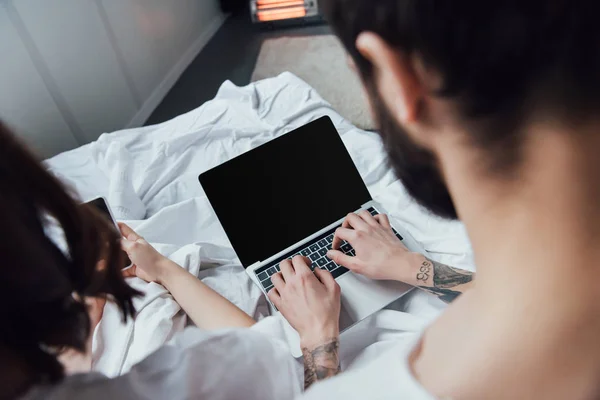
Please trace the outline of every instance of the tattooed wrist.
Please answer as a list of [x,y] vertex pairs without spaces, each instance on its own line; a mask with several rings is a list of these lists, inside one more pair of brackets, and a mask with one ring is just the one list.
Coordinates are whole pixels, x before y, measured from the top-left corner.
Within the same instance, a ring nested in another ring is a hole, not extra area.
[[302,351],[304,360],[305,390],[316,382],[336,375],[340,372],[339,357],[339,337],[334,337],[324,341],[323,344],[310,348],[306,347],[302,347]]
[[427,259],[425,259],[421,264],[418,271],[416,276],[417,282],[422,283],[427,283],[429,280],[431,273],[432,275],[432,270],[433,266],[431,262]]
[[417,284],[420,288],[437,295],[445,302],[450,302],[457,298],[462,293],[462,289],[456,287],[470,283],[473,279],[474,275],[473,273],[448,266],[426,258],[422,258],[418,269],[415,276]]

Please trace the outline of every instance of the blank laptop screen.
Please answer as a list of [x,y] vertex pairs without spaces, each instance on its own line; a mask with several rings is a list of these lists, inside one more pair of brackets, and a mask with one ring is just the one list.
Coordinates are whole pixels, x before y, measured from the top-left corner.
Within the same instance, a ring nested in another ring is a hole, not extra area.
[[323,117],[309,124],[281,136],[218,166],[200,175],[200,182],[233,247],[245,268],[258,261],[262,261],[314,233],[359,208],[372,199],[331,120],[327,117]]

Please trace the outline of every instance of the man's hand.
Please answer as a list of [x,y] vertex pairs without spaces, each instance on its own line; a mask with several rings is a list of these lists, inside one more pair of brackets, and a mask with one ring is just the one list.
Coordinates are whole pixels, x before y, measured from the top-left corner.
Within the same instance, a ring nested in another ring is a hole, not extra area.
[[[410,252],[395,235],[390,224],[388,217],[383,214],[372,216],[368,211],[364,210],[357,214],[351,213],[346,217],[341,228],[337,228],[332,245],[332,249],[326,255],[338,264],[346,267],[354,272],[368,277],[372,279],[389,280],[397,280],[410,283],[414,280],[413,268],[419,265],[418,254]],[[337,249],[341,246],[342,240],[346,240],[354,249],[356,253],[354,257],[346,255]]]
[[271,279],[275,287],[268,292],[269,298],[300,336],[302,352],[304,358],[305,388],[310,387],[314,382],[334,376],[340,372],[339,359],[339,318],[341,305],[340,288],[330,272],[315,267],[314,273],[309,269],[310,261],[307,257],[297,256],[291,260],[285,260],[280,265],[281,272],[274,274]]
[[[455,268],[433,261],[418,253],[410,252],[395,235],[386,215],[380,214],[374,217],[368,212],[363,210],[358,215],[353,213],[349,214],[341,227],[336,232],[332,245],[333,249],[326,255],[338,264],[346,267],[356,273],[375,279],[398,280],[420,288],[437,296],[445,302],[451,302],[472,286],[474,274],[470,272]],[[356,256],[352,257],[344,254],[338,250],[342,240],[346,240],[354,248]]]
[[339,318],[341,305],[340,288],[329,271],[315,268],[314,274],[309,267],[311,261],[301,256],[295,256],[292,261],[284,260],[280,265],[280,271],[272,276],[274,287],[268,294],[269,298],[295,330],[299,333],[302,347],[312,348],[339,336]]

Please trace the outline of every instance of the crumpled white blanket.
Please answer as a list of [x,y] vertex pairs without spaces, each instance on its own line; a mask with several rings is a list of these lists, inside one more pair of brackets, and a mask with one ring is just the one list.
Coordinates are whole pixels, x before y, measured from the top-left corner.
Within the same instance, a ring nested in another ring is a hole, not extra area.
[[[395,220],[403,224],[435,260],[470,270],[474,269],[471,249],[462,224],[439,219],[427,213],[410,198],[387,165],[381,141],[375,133],[359,130],[343,119],[307,84],[289,72],[277,77],[257,82],[244,87],[237,87],[228,81],[223,84],[215,98],[196,109],[159,125],[126,130],[102,135],[97,141],[46,160],[47,168],[72,187],[83,200],[105,195],[118,219],[126,221],[164,254],[194,274],[252,316],[259,317],[266,313],[265,300],[260,290],[252,284],[240,265],[198,182],[198,174],[231,158],[323,115],[330,115],[373,197],[385,206]],[[116,376],[127,372],[130,367],[166,342],[186,324],[185,317],[177,304],[163,287],[133,278],[129,282],[146,294],[136,301],[138,313],[134,321],[123,323],[114,305],[107,304],[102,321],[94,333],[93,348],[93,369],[109,376]],[[409,312],[428,318],[434,318],[443,307],[438,299],[423,293],[414,293],[404,303]]]

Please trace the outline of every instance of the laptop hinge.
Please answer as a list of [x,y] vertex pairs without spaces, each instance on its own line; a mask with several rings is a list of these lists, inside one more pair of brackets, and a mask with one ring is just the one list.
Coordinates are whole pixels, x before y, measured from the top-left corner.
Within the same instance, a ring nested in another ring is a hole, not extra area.
[[262,261],[258,261],[245,268],[251,270],[255,268],[262,263]]
[[[340,223],[344,218],[341,219],[323,228],[312,235],[311,235],[289,247],[268,258],[267,261],[274,259],[291,250],[296,247],[302,246],[303,244],[308,242],[323,232]],[[264,262],[262,261],[257,261],[248,267],[247,269],[251,270]],[[364,208],[368,205],[374,201],[370,200],[364,204],[359,208]]]

